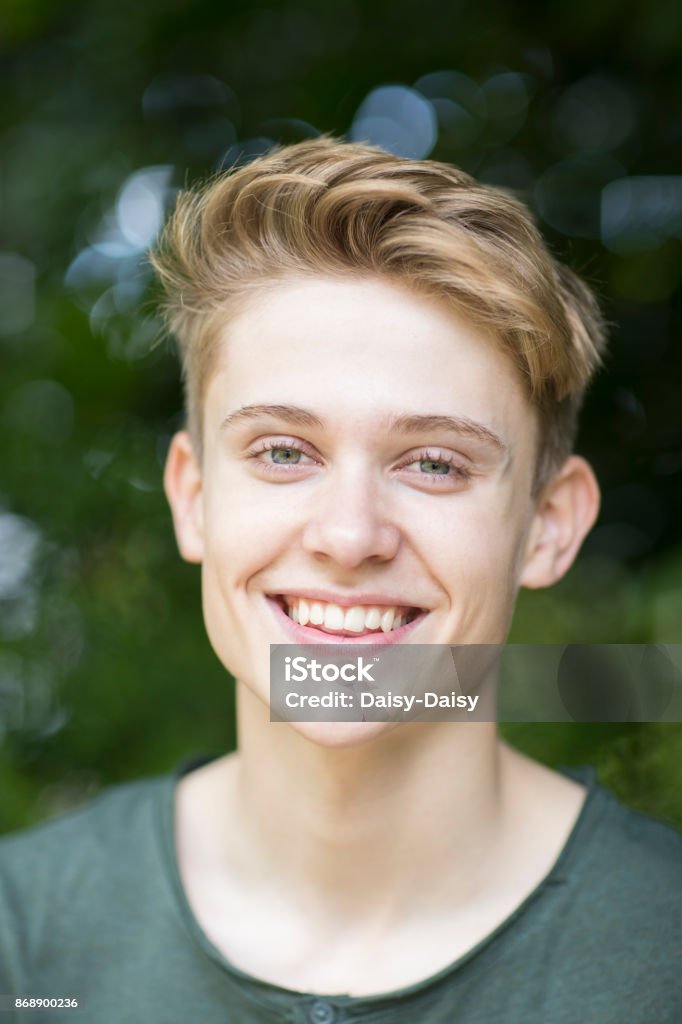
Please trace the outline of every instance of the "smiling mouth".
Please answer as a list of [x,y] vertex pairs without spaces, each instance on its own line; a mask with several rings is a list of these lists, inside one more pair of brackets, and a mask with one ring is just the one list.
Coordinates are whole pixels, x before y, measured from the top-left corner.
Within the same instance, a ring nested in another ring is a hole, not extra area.
[[294,623],[324,633],[347,637],[356,637],[374,634],[380,635],[395,632],[424,614],[424,609],[406,606],[356,605],[345,607],[329,602],[314,600],[283,594],[270,596]]

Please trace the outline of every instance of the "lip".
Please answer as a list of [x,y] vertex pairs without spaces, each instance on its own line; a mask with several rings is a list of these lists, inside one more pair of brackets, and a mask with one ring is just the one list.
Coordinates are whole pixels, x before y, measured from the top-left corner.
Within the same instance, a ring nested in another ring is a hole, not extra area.
[[406,608],[424,608],[417,602],[405,601],[404,597],[395,595],[363,592],[355,592],[347,594],[340,594],[321,589],[294,589],[283,590],[279,596],[288,596],[335,604],[347,608],[357,605],[379,605]]
[[[387,633],[379,632],[371,632],[348,635],[329,633],[312,627],[302,626],[291,619],[273,597],[266,595],[266,600],[274,615],[294,644],[343,644],[390,645],[402,642],[426,617],[428,612],[424,611],[411,621],[398,628]],[[288,595],[306,597],[313,594],[320,600],[333,600],[330,598],[322,598],[322,591],[309,591],[305,594],[287,590]],[[355,594],[355,600],[346,603],[346,607],[361,603],[361,595]]]

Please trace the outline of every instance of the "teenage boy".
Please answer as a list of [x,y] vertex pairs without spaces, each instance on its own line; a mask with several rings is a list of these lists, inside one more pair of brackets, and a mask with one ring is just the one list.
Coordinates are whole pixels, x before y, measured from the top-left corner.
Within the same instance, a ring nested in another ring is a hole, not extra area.
[[[523,205],[447,165],[404,160],[365,146],[322,139],[282,149],[181,196],[153,260],[166,292],[166,315],[182,351],[189,425],[172,440],[164,477],[181,555],[201,565],[206,630],[219,659],[237,680],[239,751],[163,777],[118,787],[70,816],[4,841],[0,855],[0,993],[76,998],[87,1021],[311,1022],[576,1024],[670,1024],[682,1020],[680,838],[672,830],[622,807],[593,781],[550,772],[502,743],[492,722],[271,722],[268,704],[271,643],[503,644],[519,587],[549,587],[566,573],[598,511],[598,488],[588,463],[572,453],[578,410],[604,343],[599,315],[589,289],[549,255]],[[48,1016],[69,1021],[76,1010],[57,1008]]]

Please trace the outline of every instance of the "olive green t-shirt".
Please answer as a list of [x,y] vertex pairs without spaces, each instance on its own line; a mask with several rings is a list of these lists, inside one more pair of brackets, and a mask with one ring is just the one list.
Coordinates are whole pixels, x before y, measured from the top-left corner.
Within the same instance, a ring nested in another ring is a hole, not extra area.
[[280,1021],[298,1024],[636,1024],[680,1024],[682,1020],[682,837],[668,826],[628,810],[592,780],[582,812],[554,868],[523,903],[485,939],[450,966],[416,985],[374,997],[316,996],[269,985],[234,968],[204,935],[188,904],[179,878],[173,836],[173,794],[179,771],[173,775],[121,785],[104,792],[88,806],[0,842],[0,1007],[12,1007],[16,997],[76,998],[78,1008],[25,1009],[0,1015],[0,1020],[118,1024],[263,1024]]

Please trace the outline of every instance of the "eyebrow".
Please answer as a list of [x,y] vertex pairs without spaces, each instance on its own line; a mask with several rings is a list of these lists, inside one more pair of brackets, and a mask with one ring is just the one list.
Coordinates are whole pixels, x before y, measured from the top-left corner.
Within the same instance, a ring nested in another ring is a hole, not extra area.
[[[404,414],[388,420],[386,426],[389,431],[404,434],[420,433],[443,430],[463,435],[487,444],[503,454],[508,454],[508,447],[494,431],[485,425],[465,417],[435,414]],[[221,430],[229,428],[238,423],[245,421],[267,417],[284,420],[295,425],[323,429],[325,425],[322,419],[314,413],[298,406],[277,404],[253,404],[239,408],[225,417],[221,424]]]
[[443,430],[465,435],[488,444],[495,448],[501,453],[507,453],[507,446],[493,430],[483,424],[465,417],[457,417],[446,415],[435,415],[404,415],[397,417],[390,422],[390,429],[401,434],[436,431]]

